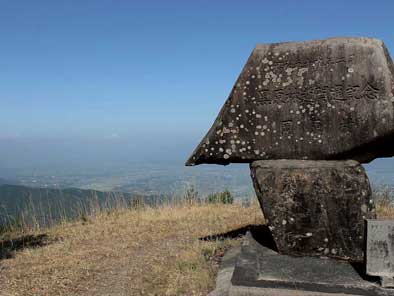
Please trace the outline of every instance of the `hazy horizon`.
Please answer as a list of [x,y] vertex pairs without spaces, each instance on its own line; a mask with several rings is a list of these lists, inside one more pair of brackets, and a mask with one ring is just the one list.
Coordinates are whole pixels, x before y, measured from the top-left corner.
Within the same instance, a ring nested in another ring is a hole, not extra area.
[[[361,4],[357,1],[306,2],[294,1],[248,1],[192,1],[145,1],[141,4],[134,1],[48,1],[0,1],[0,34],[2,41],[1,67],[0,152],[0,169],[42,168],[83,170],[93,167],[120,166],[135,162],[173,162],[182,165],[208,130],[226,99],[246,60],[257,43],[319,39],[337,36],[367,36],[383,39],[392,56],[394,52],[394,42],[392,34],[394,2]],[[394,166],[393,159],[373,163],[371,167]]]

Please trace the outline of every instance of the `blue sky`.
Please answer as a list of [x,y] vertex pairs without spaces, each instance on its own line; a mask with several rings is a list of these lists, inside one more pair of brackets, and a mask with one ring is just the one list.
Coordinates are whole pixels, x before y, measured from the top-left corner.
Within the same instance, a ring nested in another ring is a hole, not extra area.
[[393,27],[394,1],[197,1],[108,1],[102,0],[32,1],[0,0],[0,167],[31,165],[44,162],[50,165],[62,159],[77,162],[117,159],[150,160],[179,158],[184,160],[205,133],[212,123],[251,51],[257,43],[319,39],[336,36],[369,36],[383,39],[393,55],[394,51]]

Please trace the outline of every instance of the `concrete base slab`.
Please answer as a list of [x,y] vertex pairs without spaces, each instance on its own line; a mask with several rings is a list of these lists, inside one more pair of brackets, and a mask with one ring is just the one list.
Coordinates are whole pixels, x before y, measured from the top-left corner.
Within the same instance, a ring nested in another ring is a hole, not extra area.
[[213,296],[283,296],[297,295],[302,296],[330,296],[334,295],[359,296],[394,296],[394,289],[384,289],[380,286],[378,277],[369,277],[356,266],[348,262],[331,259],[325,259],[310,257],[293,257],[285,255],[281,255],[274,251],[261,245],[253,239],[252,235],[248,233],[245,241],[240,251],[236,250],[224,257],[218,277],[217,289],[208,295]]

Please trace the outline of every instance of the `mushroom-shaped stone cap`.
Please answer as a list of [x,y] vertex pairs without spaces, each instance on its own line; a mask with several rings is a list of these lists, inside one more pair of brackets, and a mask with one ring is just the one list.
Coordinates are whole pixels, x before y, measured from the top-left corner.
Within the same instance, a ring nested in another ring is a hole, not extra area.
[[228,98],[210,130],[187,161],[186,165],[195,165],[205,163],[223,164],[234,163],[250,163],[256,160],[277,159],[308,159],[312,160],[353,159],[363,162],[369,162],[375,158],[394,155],[394,69],[392,61],[384,44],[381,40],[369,38],[333,38],[324,40],[257,45],[250,56]]

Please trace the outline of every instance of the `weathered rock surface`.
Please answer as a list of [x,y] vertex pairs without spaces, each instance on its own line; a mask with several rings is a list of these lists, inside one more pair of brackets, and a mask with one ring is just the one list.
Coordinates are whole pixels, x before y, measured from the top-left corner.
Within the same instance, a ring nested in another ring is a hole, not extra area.
[[393,288],[394,286],[394,220],[367,220],[366,266],[366,271],[369,275],[381,277],[382,286]]
[[272,161],[256,161],[251,164],[251,173],[255,189],[261,206],[270,228],[280,254],[324,256],[348,259],[359,261],[363,260],[364,248],[364,218],[374,218],[375,214],[371,197],[371,191],[368,179],[362,166],[357,161],[314,161],[292,160],[276,160]]
[[233,162],[242,162],[249,163],[256,160],[273,159],[310,159],[314,160],[341,159],[354,159],[360,162],[368,162],[378,157],[393,156],[394,134],[394,67],[383,42],[377,39],[365,38],[335,38],[319,41],[296,42],[258,45],[251,54],[231,93],[210,130],[189,159],[187,165],[206,163],[227,164]]

